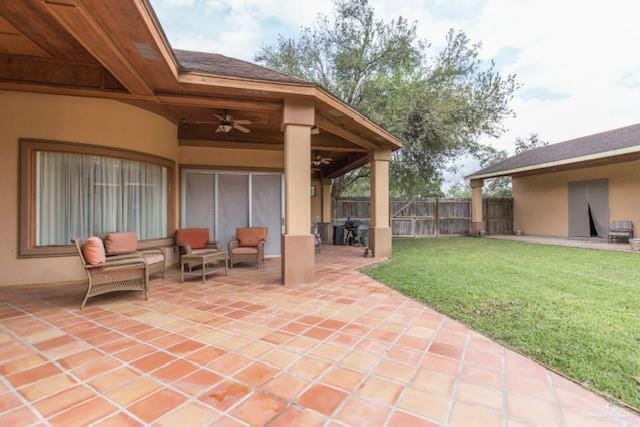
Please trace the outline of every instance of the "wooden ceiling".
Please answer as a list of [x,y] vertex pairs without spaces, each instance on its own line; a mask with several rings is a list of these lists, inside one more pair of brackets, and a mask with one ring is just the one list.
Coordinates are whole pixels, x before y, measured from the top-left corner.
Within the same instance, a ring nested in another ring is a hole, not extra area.
[[[331,176],[365,162],[368,150],[399,147],[398,141],[354,110],[313,85],[262,81],[184,71],[178,63],[147,0],[21,0],[0,2],[0,89],[112,98],[142,106],[172,119],[178,126],[181,143],[188,145],[235,146],[256,149],[282,149],[283,137],[280,126],[284,98],[290,96],[313,97],[316,105],[316,123],[321,133],[312,137],[312,150],[334,160],[319,172],[324,176]],[[215,133],[216,115],[228,111],[234,118],[250,120],[250,134],[233,131],[227,134]]]

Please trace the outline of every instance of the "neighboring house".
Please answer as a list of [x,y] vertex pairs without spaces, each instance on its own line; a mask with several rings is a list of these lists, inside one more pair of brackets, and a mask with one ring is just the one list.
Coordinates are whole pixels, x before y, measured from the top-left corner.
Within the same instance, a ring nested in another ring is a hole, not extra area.
[[388,165],[392,151],[400,147],[399,140],[321,87],[269,69],[221,55],[171,49],[148,0],[23,0],[0,3],[0,184],[4,200],[0,212],[0,284],[59,283],[84,279],[80,264],[69,239],[115,230],[136,230],[143,246],[166,247],[169,258],[174,261],[173,236],[176,227],[209,227],[211,236],[225,245],[239,226],[268,226],[267,255],[283,255],[283,280],[287,285],[313,281],[314,241],[310,231],[312,222],[331,223],[331,179],[369,162],[372,167],[373,215],[369,242],[377,258],[391,255],[391,235],[388,219]]
[[[606,237],[611,220],[633,220],[636,236],[640,231],[640,150],[640,124],[629,126],[538,148],[521,153],[468,176],[473,190],[473,203],[481,199],[483,179],[511,175],[514,201],[514,229],[521,229],[525,234],[568,237]],[[482,210],[473,209],[473,232],[481,231]]]

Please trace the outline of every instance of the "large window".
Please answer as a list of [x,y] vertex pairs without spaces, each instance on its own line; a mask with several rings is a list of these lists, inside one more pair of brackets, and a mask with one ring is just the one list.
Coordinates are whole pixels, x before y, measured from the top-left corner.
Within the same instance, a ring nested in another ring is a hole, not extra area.
[[21,255],[39,255],[68,253],[68,249],[60,252],[54,249],[69,245],[71,238],[83,238],[102,233],[116,231],[135,231],[140,240],[165,239],[170,233],[170,192],[172,167],[165,162],[150,155],[147,162],[145,155],[96,147],[92,149],[74,144],[21,141],[21,152],[22,160],[21,165],[29,170],[28,174],[21,172],[21,178],[28,178],[28,185],[22,185],[22,191],[31,194],[26,201],[26,209],[21,208]]

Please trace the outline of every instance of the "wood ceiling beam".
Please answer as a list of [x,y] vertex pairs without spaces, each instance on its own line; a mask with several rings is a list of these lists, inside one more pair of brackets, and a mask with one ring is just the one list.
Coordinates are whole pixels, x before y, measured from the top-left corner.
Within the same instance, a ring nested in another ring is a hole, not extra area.
[[[278,143],[272,142],[259,143],[255,142],[246,142],[236,141],[236,142],[224,140],[195,138],[187,138],[181,137],[179,144],[185,146],[211,147],[220,148],[250,149],[255,150],[269,150],[280,151],[284,150],[284,146],[283,142]],[[312,141],[311,145],[311,149],[315,151],[330,152],[362,152],[361,150],[342,146],[333,146],[325,144],[314,144]]]
[[126,101],[141,101],[158,102],[154,96],[144,95],[137,95],[129,93],[125,91],[76,87],[46,83],[39,84],[37,83],[21,83],[4,79],[0,79],[0,90],[20,91],[47,94],[76,96],[80,96],[96,98],[102,98]]
[[350,142],[366,149],[371,150],[379,148],[377,145],[355,134],[343,127],[334,123],[331,121],[320,115],[316,114],[315,119],[316,125],[321,129],[333,134]]
[[342,166],[338,166],[338,168],[326,175],[324,178],[333,179],[338,177],[352,170],[365,165],[368,161],[369,156],[367,155],[360,156],[352,160],[350,160]]
[[133,94],[140,95],[153,95],[153,91],[110,38],[100,25],[83,4],[74,2],[70,0],[45,0],[45,5],[51,13],[66,30],[109,71]]
[[198,107],[203,107],[219,109],[223,109],[258,112],[278,112],[282,111],[282,102],[278,101],[264,101],[233,98],[213,97],[199,97],[186,95],[166,94],[157,94],[156,97],[162,104],[172,105]]

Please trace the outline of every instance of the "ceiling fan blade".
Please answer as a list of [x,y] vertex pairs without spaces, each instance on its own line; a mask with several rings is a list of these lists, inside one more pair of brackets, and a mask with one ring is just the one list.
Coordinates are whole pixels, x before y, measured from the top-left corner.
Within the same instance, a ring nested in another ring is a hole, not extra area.
[[320,163],[325,164],[329,164],[331,163],[331,159],[328,159],[324,158],[320,160]]
[[215,133],[223,133],[225,132],[223,128],[221,127],[223,126],[218,126],[215,131]]
[[234,120],[235,125],[236,124],[243,125],[250,125],[252,122],[249,120],[242,119],[240,120]]
[[216,114],[213,115],[221,121],[225,121],[225,118],[223,116]]
[[232,127],[244,133],[249,133],[250,131],[251,130],[247,128],[236,124],[235,122]]
[[207,121],[187,121],[188,123],[199,124],[216,124],[219,122]]

